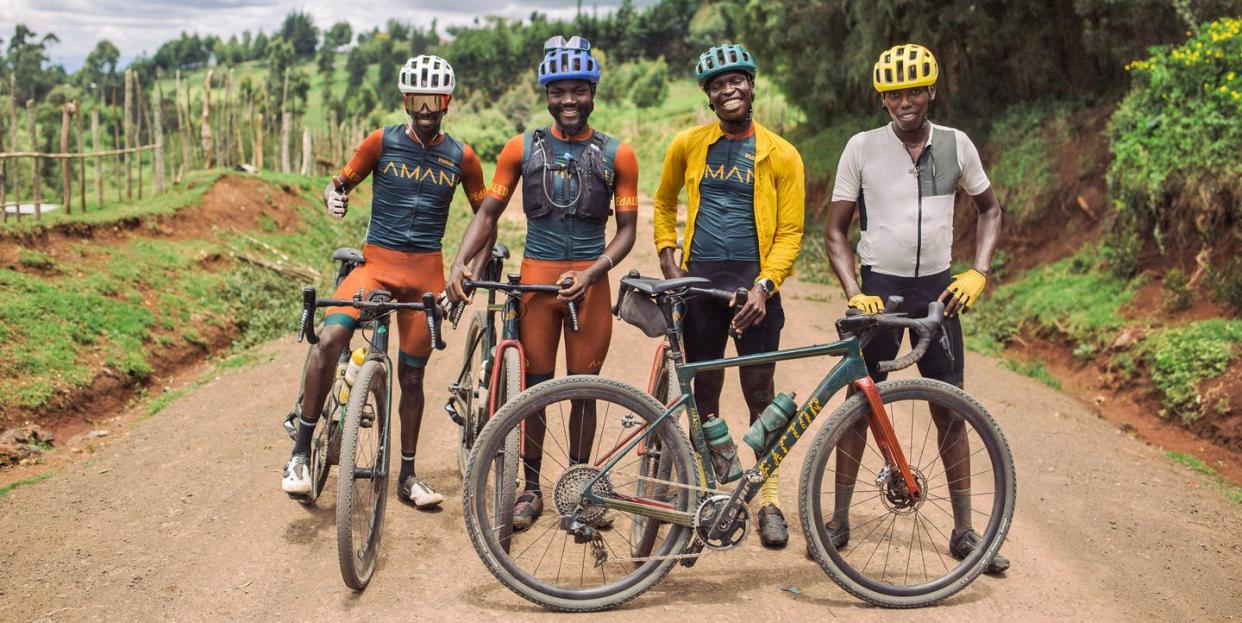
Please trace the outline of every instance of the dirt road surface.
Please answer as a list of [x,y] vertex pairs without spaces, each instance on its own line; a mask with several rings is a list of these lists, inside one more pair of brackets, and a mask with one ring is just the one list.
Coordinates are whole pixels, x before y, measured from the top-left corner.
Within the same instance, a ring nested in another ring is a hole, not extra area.
[[[318,505],[306,509],[279,492],[278,479],[290,445],[279,423],[294,398],[304,347],[284,338],[259,350],[261,364],[216,375],[151,419],[140,420],[135,412],[120,416],[123,431],[88,458],[71,461],[46,481],[14,490],[0,501],[0,621],[189,620],[544,620],[550,615],[506,590],[487,572],[468,541],[463,524],[453,425],[440,409],[444,388],[458,367],[461,332],[449,336],[449,350],[434,356],[428,375],[428,407],[418,460],[419,473],[449,498],[439,512],[421,512],[390,498],[379,571],[365,593],[353,593],[340,582],[335,541],[335,473]],[[896,613],[867,606],[840,590],[805,555],[796,513],[797,469],[784,469],[782,501],[791,522],[791,545],[783,551],[765,551],[753,535],[737,550],[706,556],[694,569],[677,568],[657,587],[616,612],[557,619],[670,621],[763,619],[798,621],[814,619],[963,621],[974,620],[1185,621],[1242,619],[1242,510],[1215,491],[1206,479],[1163,457],[1162,452],[1118,431],[1074,400],[972,353],[966,381],[968,390],[990,409],[1005,431],[1015,456],[1018,479],[1017,512],[1005,551],[1014,565],[1004,578],[985,577],[933,609]],[[787,318],[782,347],[824,342],[832,337],[831,320],[844,308],[836,289],[794,280],[784,287]],[[633,328],[618,323],[604,374],[644,387],[655,343]],[[807,393],[831,362],[804,360],[778,366],[777,388]],[[632,267],[655,273],[647,208],[635,252],[612,278]],[[724,404],[741,404],[734,373],[729,373]],[[799,468],[809,443],[795,448],[790,465]],[[743,413],[729,414],[732,431],[743,431]]]

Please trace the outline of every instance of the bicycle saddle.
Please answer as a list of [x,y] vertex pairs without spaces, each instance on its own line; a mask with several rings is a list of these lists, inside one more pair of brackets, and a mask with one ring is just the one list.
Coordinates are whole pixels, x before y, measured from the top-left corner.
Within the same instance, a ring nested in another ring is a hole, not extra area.
[[646,294],[654,296],[665,292],[693,287],[710,287],[710,280],[700,277],[685,277],[670,279],[663,279],[647,278],[636,276],[629,276],[622,278],[621,283]]
[[364,264],[365,260],[361,252],[356,249],[343,247],[338,249],[333,253],[332,258],[335,261],[344,261],[351,262],[355,264]]
[[508,259],[510,256],[510,252],[506,245],[500,242],[496,242],[492,251],[492,257],[499,259]]

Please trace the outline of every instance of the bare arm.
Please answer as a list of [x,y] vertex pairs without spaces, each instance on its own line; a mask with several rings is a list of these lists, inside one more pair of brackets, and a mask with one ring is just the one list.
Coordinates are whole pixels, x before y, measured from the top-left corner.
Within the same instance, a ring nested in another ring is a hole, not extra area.
[[506,202],[489,195],[484,200],[469,225],[453,262],[447,291],[451,300],[455,302],[464,300],[468,298],[462,286],[462,279],[472,277],[473,273],[464,264],[487,248],[489,242],[495,239],[497,221],[506,206]]
[[855,255],[848,238],[850,228],[857,206],[856,201],[838,200],[830,203],[825,226],[826,249],[830,263],[841,285],[847,300],[861,293],[855,270]]
[[988,274],[995,248],[999,240],[1003,217],[1001,207],[990,185],[986,190],[972,198],[978,212],[978,219],[976,227],[976,253],[973,267],[981,273]]

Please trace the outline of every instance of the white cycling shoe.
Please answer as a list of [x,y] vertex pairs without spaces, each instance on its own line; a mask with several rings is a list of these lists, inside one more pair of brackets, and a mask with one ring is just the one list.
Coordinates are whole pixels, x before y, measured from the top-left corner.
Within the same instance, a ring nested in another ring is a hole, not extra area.
[[398,488],[398,496],[401,500],[411,502],[418,508],[427,508],[440,505],[444,501],[444,496],[434,491],[425,483],[414,476],[407,476],[400,484]]
[[294,454],[284,469],[282,481],[282,489],[286,494],[305,495],[311,493],[312,485],[307,455],[302,454]]

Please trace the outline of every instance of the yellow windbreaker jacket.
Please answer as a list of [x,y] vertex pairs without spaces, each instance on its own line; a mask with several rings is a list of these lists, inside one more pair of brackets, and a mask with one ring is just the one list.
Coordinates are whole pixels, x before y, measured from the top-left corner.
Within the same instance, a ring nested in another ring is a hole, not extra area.
[[[769,278],[779,287],[793,272],[803,233],[805,204],[804,166],[799,154],[794,145],[755,122],[754,213],[759,246],[760,268],[759,278]],[[699,207],[699,185],[704,173],[708,148],[724,135],[718,123],[714,122],[683,131],[675,136],[666,153],[654,208],[654,235],[657,252],[677,245],[678,196],[682,187],[687,189],[688,208],[682,267],[686,267],[694,233],[696,213]]]

